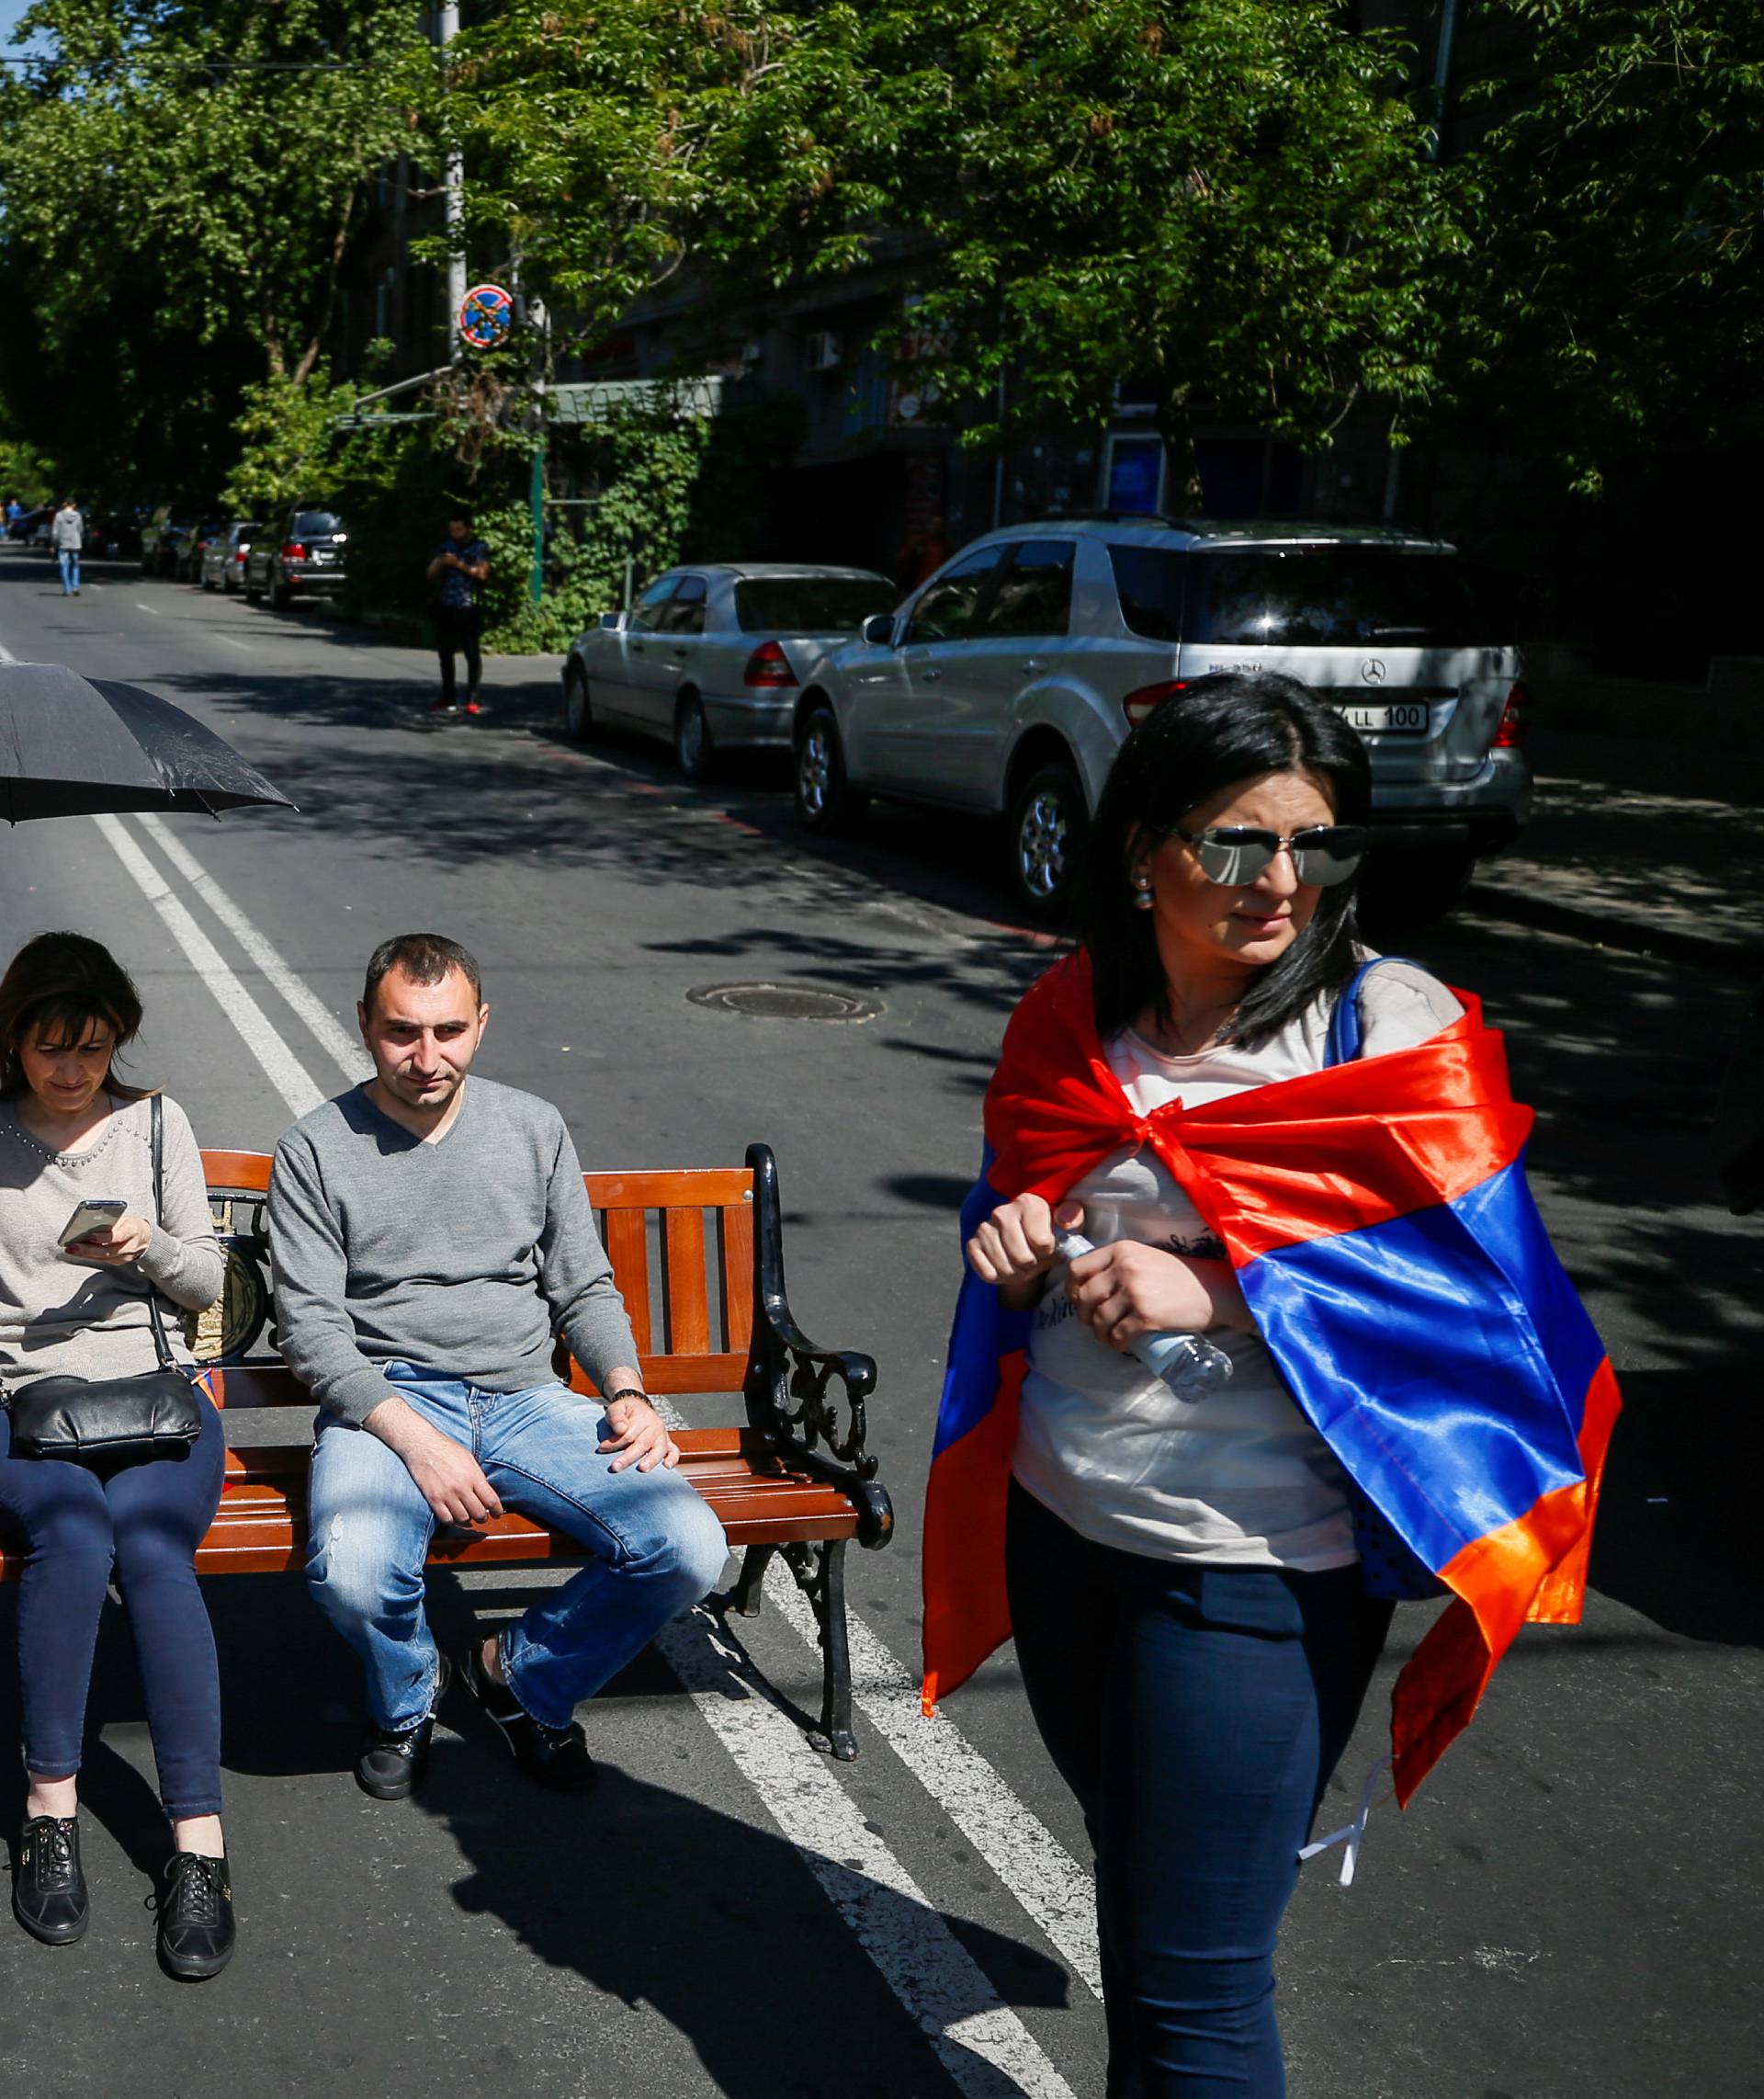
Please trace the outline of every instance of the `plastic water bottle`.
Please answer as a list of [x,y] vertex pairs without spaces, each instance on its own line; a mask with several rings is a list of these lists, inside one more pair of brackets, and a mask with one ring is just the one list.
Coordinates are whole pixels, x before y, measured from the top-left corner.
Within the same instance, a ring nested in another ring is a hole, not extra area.
[[[1178,1398],[1193,1401],[1221,1388],[1234,1374],[1231,1356],[1202,1335],[1167,1329],[1144,1335],[1126,1352],[1162,1379]],[[1069,1262],[1095,1250],[1093,1243],[1080,1233],[1057,1228],[1056,1247],[1061,1259]]]

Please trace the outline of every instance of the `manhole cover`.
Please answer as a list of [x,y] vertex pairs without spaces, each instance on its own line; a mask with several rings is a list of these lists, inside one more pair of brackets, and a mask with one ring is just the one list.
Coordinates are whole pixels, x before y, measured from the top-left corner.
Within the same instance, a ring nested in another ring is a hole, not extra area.
[[686,993],[691,1002],[750,1016],[826,1022],[865,1022],[879,1015],[883,1010],[880,1002],[859,994],[805,985],[747,982],[697,987]]

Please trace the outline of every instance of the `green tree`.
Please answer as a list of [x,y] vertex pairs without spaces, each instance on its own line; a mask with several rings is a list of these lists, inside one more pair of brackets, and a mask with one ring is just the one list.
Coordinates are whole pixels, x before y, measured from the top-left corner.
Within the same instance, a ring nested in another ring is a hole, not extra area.
[[242,338],[255,346],[263,376],[304,380],[317,365],[334,324],[344,268],[367,215],[370,186],[413,137],[412,95],[425,76],[412,56],[423,46],[418,8],[402,0],[36,0],[19,28],[48,46],[40,62],[17,71],[0,99],[0,174],[8,244],[37,263],[32,295],[40,348],[51,353],[102,320],[130,280],[153,282],[158,328],[195,350]]
[[1521,33],[1521,72],[1474,88],[1496,119],[1454,172],[1476,237],[1467,266],[1441,288],[1454,314],[1455,364],[1464,404],[1481,429],[1554,458],[1572,490],[1598,495],[1618,466],[1758,429],[1757,369],[1764,344],[1764,278],[1758,261],[1764,224],[1764,48],[1756,0],[1659,0],[1640,9],[1613,0],[1506,0],[1505,15]]

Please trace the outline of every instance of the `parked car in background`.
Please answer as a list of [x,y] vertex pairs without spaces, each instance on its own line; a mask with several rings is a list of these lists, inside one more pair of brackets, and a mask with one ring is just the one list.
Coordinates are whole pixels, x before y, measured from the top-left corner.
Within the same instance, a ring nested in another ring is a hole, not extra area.
[[243,589],[245,568],[250,547],[263,530],[259,522],[234,520],[212,535],[205,544],[198,578],[203,589],[233,593]]
[[202,515],[198,508],[179,503],[161,504],[153,510],[141,529],[140,562],[141,573],[164,577],[175,574],[180,551],[202,521]]
[[888,619],[876,618],[807,677],[793,709],[797,815],[811,832],[850,824],[871,793],[1005,817],[1011,881],[1022,905],[1045,919],[1068,913],[1091,814],[1115,752],[1132,727],[1187,682],[1210,672],[1274,670],[1300,677],[1340,707],[1369,745],[1374,791],[1374,866],[1399,883],[1405,915],[1419,923],[1448,907],[1478,856],[1510,840],[1528,815],[1532,777],[1520,744],[1526,702],[1518,648],[1452,546],[1396,530],[1107,516],[1060,519],[993,532],[962,550]]
[[680,770],[689,778],[706,777],[720,751],[790,746],[797,696],[804,677],[820,656],[858,632],[867,618],[890,612],[899,594],[888,578],[863,569],[758,563],[687,565],[670,569],[649,584],[628,612],[604,614],[599,625],[571,642],[562,672],[564,723],[571,736],[583,738],[604,724],[636,729],[671,741]]
[[173,563],[173,573],[176,581],[194,584],[200,582],[203,562],[209,545],[227,530],[224,520],[206,519],[196,526],[179,544]]
[[248,603],[258,603],[266,595],[276,608],[287,607],[295,596],[332,595],[343,587],[347,534],[336,512],[318,506],[302,506],[289,513],[280,527],[259,536],[248,549],[243,574],[243,593]]
[[48,544],[49,526],[53,515],[52,508],[40,506],[23,513],[8,528],[8,538],[26,546],[40,546]]

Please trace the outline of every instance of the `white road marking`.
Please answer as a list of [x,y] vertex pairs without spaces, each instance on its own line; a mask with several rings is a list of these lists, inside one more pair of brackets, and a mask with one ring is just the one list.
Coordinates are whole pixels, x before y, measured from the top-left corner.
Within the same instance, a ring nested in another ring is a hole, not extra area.
[[[1093,1878],[1017,1796],[944,1711],[928,1722],[922,1712],[919,1688],[885,1644],[855,1612],[847,1611],[854,1701],[997,1878],[1100,2001],[1102,1993]],[[766,1595],[813,1653],[820,1654],[819,1636],[811,1608],[785,1565],[775,1560],[767,1571]],[[688,1426],[684,1415],[666,1395],[655,1395],[651,1402],[670,1430]]]
[[699,1611],[665,1628],[656,1642],[704,1718],[932,2045],[956,2084],[973,2099],[1072,2099],[1070,2087],[887,1846],[827,1763],[804,1748],[798,1727],[775,1706],[749,1663],[706,1612]]
[[[855,1702],[939,1807],[1092,1992],[1102,1998],[1093,1878],[1017,1796],[944,1711],[931,1721],[922,1716],[919,1687],[870,1628],[853,1612],[847,1618]],[[766,1594],[810,1649],[820,1652],[813,1611],[786,1568],[774,1561]]]
[[117,816],[100,813],[92,818],[136,884],[154,908],[194,968],[206,983],[295,1117],[300,1117],[320,1104],[323,1096],[266,1016],[181,902],[173,896],[163,878]]
[[248,652],[254,652],[249,644],[233,637],[211,631],[210,638]]
[[137,608],[146,612],[154,617],[164,617],[160,609],[155,607],[141,601],[132,601]]
[[358,1038],[351,1035],[177,837],[171,827],[155,814],[142,813],[138,821],[195,895],[199,896],[238,942],[258,970],[299,1015],[322,1048],[348,1080],[355,1082],[372,1076],[372,1064]]

